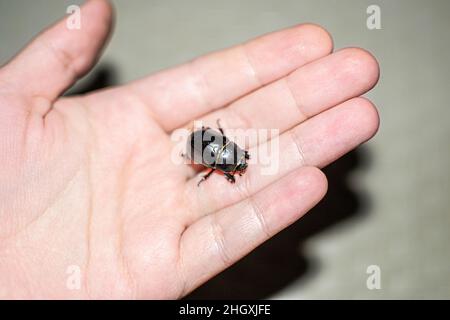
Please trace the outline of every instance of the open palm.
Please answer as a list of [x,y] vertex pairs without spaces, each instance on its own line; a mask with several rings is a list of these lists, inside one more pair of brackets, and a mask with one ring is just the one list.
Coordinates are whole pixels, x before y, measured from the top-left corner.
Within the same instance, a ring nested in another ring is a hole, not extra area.
[[[324,196],[327,186],[326,179],[319,169],[372,137],[378,128],[378,115],[372,104],[359,96],[372,88],[378,79],[378,66],[374,58],[364,50],[354,48],[344,49],[332,54],[332,41],[328,33],[318,26],[305,24],[267,35],[238,46],[196,59],[186,64],[119,87],[111,88],[83,96],[59,97],[64,91],[91,68],[108,36],[111,23],[111,7],[105,0],[87,1],[82,10],[83,23],[81,30],[68,30],[64,20],[44,32],[0,71],[0,297],[61,298],[175,298],[182,297],[302,216]],[[200,173],[189,166],[174,163],[171,133],[197,119],[212,124],[219,118],[225,128],[273,128],[279,130],[279,170],[273,175],[261,175],[259,163],[250,164],[247,172],[232,185],[222,175],[215,175],[197,187]],[[80,285],[71,286],[70,278],[79,274]]]

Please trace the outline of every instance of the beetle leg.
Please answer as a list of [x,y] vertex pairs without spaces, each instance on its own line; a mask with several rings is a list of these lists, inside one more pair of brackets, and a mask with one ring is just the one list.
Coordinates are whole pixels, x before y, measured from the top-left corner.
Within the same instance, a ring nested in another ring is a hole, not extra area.
[[235,183],[235,179],[234,175],[233,175],[229,173],[225,173],[225,175],[227,179],[230,183]]
[[224,133],[223,127],[222,129],[220,122],[220,119],[217,119],[216,122],[219,130],[222,135],[226,135]]
[[200,181],[198,182],[197,186],[199,186],[201,182],[206,181],[209,177],[215,170],[216,169],[211,169],[208,173],[204,175]]

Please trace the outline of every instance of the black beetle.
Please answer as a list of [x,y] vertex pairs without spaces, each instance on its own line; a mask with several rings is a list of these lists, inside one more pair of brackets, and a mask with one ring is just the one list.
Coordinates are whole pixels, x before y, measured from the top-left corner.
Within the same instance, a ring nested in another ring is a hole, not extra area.
[[217,123],[220,133],[208,127],[204,127],[191,133],[187,139],[186,157],[195,163],[200,164],[211,169],[199,182],[198,185],[207,179],[216,170],[223,172],[228,181],[235,184],[235,179],[234,175],[237,173],[241,176],[245,171],[248,165],[247,161],[250,157],[248,151],[242,149],[236,144],[226,137],[218,119]]

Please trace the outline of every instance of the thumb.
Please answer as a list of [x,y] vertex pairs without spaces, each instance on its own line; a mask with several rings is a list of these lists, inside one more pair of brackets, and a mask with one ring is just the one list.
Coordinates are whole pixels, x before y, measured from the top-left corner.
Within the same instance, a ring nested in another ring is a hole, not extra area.
[[[89,0],[82,6],[80,11],[63,19],[37,36],[31,43],[0,71],[0,82],[6,83],[23,94],[33,97],[44,98],[51,101],[55,99],[79,78],[89,71],[96,61],[99,53],[105,44],[111,29],[113,12],[111,5],[107,0]],[[72,22],[79,17],[80,24],[74,28]]]

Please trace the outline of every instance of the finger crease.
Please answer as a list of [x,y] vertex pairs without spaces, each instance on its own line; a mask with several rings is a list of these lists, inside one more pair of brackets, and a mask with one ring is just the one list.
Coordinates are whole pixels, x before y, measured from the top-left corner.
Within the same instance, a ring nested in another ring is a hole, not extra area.
[[289,83],[288,77],[283,78],[283,79],[288,92],[294,105],[298,111],[299,115],[299,121],[303,121],[309,118],[302,110],[302,107],[295,95],[294,92],[294,91]]
[[240,47],[246,60],[253,78],[256,82],[258,87],[261,87],[265,85],[265,83],[260,77],[253,64],[246,48],[245,44],[238,46]]
[[252,122],[249,118],[245,116],[235,108],[232,106],[231,105],[228,109],[231,114],[232,117],[239,123],[240,123],[240,127],[243,128],[247,129],[248,128],[252,128]]
[[295,145],[299,155],[299,159],[303,166],[304,165],[306,164],[306,158],[305,153],[301,145],[302,145],[300,138],[296,132],[295,129],[293,129],[289,131],[290,136],[294,144]]
[[198,95],[201,102],[207,110],[212,109],[210,110],[214,109],[214,107],[209,98],[207,97],[206,92],[208,92],[208,83],[206,79],[204,74],[200,72],[196,72],[193,70],[196,70],[195,64],[197,63],[198,59],[194,59],[187,63],[188,69],[188,74],[193,84],[197,91],[197,95]]
[[59,63],[62,66],[63,70],[69,74],[71,79],[77,79],[78,75],[78,73],[75,67],[74,66],[74,60],[73,58],[67,51],[60,49],[55,48],[53,44],[50,42],[46,41],[43,39],[41,39],[43,46],[48,49],[55,58]]
[[211,228],[214,240],[216,246],[221,260],[225,267],[229,266],[230,265],[232,260],[230,258],[226,251],[225,241],[223,229],[221,225],[217,221],[217,215],[213,214],[210,219],[212,220],[210,226],[211,224]]
[[249,197],[249,203],[255,216],[257,221],[258,221],[261,231],[265,234],[266,238],[270,238],[272,236],[271,235],[262,210],[258,204],[254,197]]

